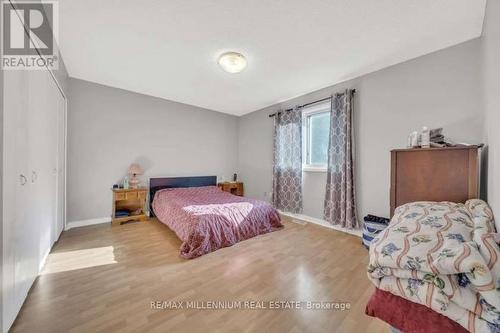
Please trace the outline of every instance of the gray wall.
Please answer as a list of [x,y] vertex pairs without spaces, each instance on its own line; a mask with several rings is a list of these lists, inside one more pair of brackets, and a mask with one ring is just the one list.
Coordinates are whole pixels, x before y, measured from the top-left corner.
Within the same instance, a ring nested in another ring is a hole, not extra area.
[[68,222],[108,217],[111,213],[111,188],[114,183],[120,182],[125,175],[128,167],[132,162],[138,162],[145,168],[146,174],[141,177],[145,181],[151,176],[216,175],[228,180],[237,168],[237,117],[114,88],[70,78],[69,89],[68,134]]
[[[485,102],[484,104],[486,115],[485,127],[488,145],[488,201],[491,206],[498,217],[500,212],[500,135],[498,127],[500,123],[500,38],[500,1],[496,0],[489,0],[487,4],[485,24],[484,24],[482,40],[483,44],[484,97]],[[500,217],[497,220],[497,229],[500,229]]]
[[[354,106],[356,150],[356,177],[358,208],[360,216],[370,213],[385,216],[389,216],[390,149],[404,147],[409,133],[425,125],[431,127],[444,127],[445,135],[455,140],[476,143],[483,141],[483,109],[481,99],[480,38],[471,41],[400,64],[254,112],[239,118],[239,161],[238,170],[242,179],[245,183],[247,195],[257,198],[268,199],[271,191],[272,171],[273,120],[267,116],[279,109],[316,100],[349,87],[357,89]],[[326,173],[304,172],[304,214],[316,218],[323,218],[323,206],[326,178]]]

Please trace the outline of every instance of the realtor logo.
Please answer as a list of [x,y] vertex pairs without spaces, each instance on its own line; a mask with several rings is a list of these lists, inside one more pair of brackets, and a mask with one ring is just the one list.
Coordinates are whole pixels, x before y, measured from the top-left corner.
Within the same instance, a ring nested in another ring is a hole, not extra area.
[[50,69],[57,69],[58,62],[57,51],[55,47],[56,33],[58,28],[57,5],[56,1],[24,1],[2,0],[2,7],[3,34],[2,43],[2,69],[43,69],[47,67]]

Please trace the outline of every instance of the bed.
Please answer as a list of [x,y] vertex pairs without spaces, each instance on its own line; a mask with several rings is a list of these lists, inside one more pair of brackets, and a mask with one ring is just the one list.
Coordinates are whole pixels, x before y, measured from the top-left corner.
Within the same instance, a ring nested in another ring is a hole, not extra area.
[[187,259],[192,259],[225,247],[231,246],[241,241],[263,234],[275,231],[283,228],[279,214],[269,203],[262,201],[236,196],[221,190],[216,186],[216,176],[211,176],[198,177],[150,178],[150,189],[151,212],[161,222],[173,230],[181,241],[180,256]]

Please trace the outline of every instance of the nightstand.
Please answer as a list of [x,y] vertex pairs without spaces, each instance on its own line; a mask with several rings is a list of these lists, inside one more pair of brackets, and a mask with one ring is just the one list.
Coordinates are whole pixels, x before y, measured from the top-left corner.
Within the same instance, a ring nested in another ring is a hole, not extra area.
[[223,191],[225,191],[238,196],[243,196],[244,194],[244,189],[243,182],[223,182],[218,184],[218,187]]
[[[112,221],[112,225],[119,225],[124,222],[133,221],[147,221],[146,208],[147,188],[143,187],[132,189],[112,189],[113,193]],[[128,212],[128,215],[122,214]]]

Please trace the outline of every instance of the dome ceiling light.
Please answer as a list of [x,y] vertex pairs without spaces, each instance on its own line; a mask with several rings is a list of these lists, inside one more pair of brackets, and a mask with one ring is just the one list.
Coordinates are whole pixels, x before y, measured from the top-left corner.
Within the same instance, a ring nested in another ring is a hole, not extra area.
[[227,52],[222,54],[219,58],[218,63],[221,66],[223,70],[229,73],[238,73],[245,69],[247,65],[247,61],[245,57],[241,54],[236,52]]

